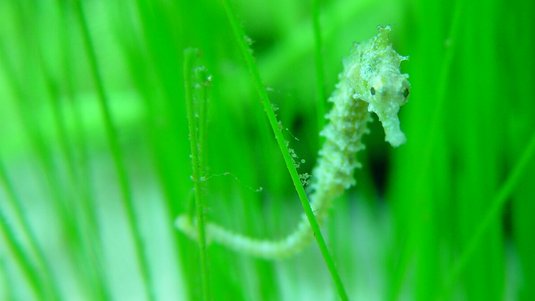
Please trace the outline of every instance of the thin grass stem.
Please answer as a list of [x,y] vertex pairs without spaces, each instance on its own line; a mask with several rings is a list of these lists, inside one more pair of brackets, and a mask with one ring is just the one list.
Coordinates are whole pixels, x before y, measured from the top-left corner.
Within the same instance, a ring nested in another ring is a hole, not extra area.
[[232,28],[235,40],[238,44],[241,53],[245,61],[256,90],[260,98],[265,113],[267,117],[284,160],[288,171],[291,177],[305,213],[309,222],[314,235],[337,291],[341,300],[348,300],[348,296],[335,265],[334,261],[329,252],[318,223],[311,208],[310,203],[301,182],[295,165],[294,164],[282,132],[278,125],[277,119],[265,88],[261,80],[258,68],[251,51],[245,40],[246,37],[243,29],[239,24],[236,16],[229,4],[227,0],[221,0],[226,13],[227,18]]
[[0,206],[0,234],[4,237],[3,242],[5,242],[5,246],[10,250],[14,258],[14,260],[20,267],[24,277],[27,279],[29,286],[36,297],[40,299],[46,296],[45,290],[37,268],[32,264],[26,251],[16,238],[17,235],[8,222]]
[[326,106],[326,94],[324,86],[324,65],[322,52],[323,48],[323,44],[321,31],[320,16],[320,9],[319,0],[312,0],[312,20],[314,36],[315,45],[314,52],[316,72],[316,86],[317,108],[317,127],[319,132],[323,128],[325,124]]
[[[59,94],[55,95],[55,101],[53,101],[53,106],[56,122],[61,130],[59,134],[63,141],[62,146],[69,162],[69,177],[73,179],[74,185],[74,190],[79,196],[80,207],[77,209],[81,211],[79,214],[85,219],[85,226],[87,230],[83,236],[87,236],[84,242],[89,245],[88,250],[88,254],[91,258],[94,272],[94,280],[96,284],[95,290],[99,299],[104,300],[109,300],[111,295],[109,285],[109,279],[107,271],[104,267],[103,250],[103,244],[101,234],[101,227],[97,216],[95,199],[91,187],[91,176],[88,166],[88,156],[86,148],[86,136],[82,120],[82,113],[80,107],[76,105],[73,89],[74,84],[72,75],[75,74],[72,67],[68,61],[72,60],[71,53],[72,53],[68,26],[69,24],[66,13],[64,9],[60,9],[60,14],[62,29],[60,32],[60,43],[62,51],[61,69],[66,89],[66,98],[71,108],[71,113],[73,117],[73,127],[79,142],[76,144],[71,141],[71,146],[73,149],[68,148],[67,135],[65,121],[67,114],[66,109],[59,103]],[[64,4],[57,2],[58,6],[60,7]]]
[[[208,261],[207,257],[206,238],[206,224],[204,210],[205,207],[202,194],[203,182],[203,168],[201,159],[202,141],[204,130],[200,130],[204,125],[204,121],[200,120],[197,124],[195,114],[196,114],[195,105],[193,97],[194,84],[192,70],[194,60],[198,53],[195,49],[186,49],[184,52],[184,87],[189,133],[192,168],[192,174],[194,186],[195,214],[196,212],[197,229],[200,255],[201,279],[201,285],[202,297],[205,301],[210,300],[209,287]],[[204,108],[199,109],[204,110]]]
[[[455,4],[453,12],[452,21],[448,33],[447,38],[449,42],[449,46],[445,52],[445,56],[442,62],[439,76],[437,80],[438,82],[436,102],[430,117],[430,123],[427,130],[424,134],[424,139],[425,143],[422,148],[418,168],[416,181],[420,183],[424,182],[430,169],[431,162],[434,149],[437,144],[437,139],[441,136],[437,133],[444,119],[443,111],[445,107],[447,95],[446,90],[448,86],[453,60],[458,46],[458,37],[461,27],[461,18],[464,1],[457,0]],[[411,259],[410,254],[413,252],[404,248],[401,255],[399,272],[395,277],[389,293],[387,297],[388,300],[398,300],[401,289],[406,276]]]
[[141,275],[145,288],[146,298],[149,300],[156,300],[154,285],[154,281],[150,272],[149,261],[144,246],[139,221],[136,215],[133,200],[131,189],[127,175],[126,169],[122,160],[123,154],[119,144],[117,130],[114,124],[109,105],[109,99],[106,93],[97,60],[94,45],[90,34],[88,25],[81,1],[75,1],[76,8],[76,16],[81,27],[83,42],[89,62],[92,75],[97,92],[101,113],[103,117],[106,134],[118,179],[122,203],[126,211],[127,222],[130,229],[130,233],[134,242],[136,259],[140,269]]
[[[0,181],[3,185],[9,202],[14,210],[15,217],[21,224],[21,229],[28,240],[31,250],[36,257],[38,266],[43,270],[43,274],[46,279],[46,281],[51,298],[55,299],[59,299],[59,289],[56,284],[56,276],[47,260],[44,252],[31,226],[28,218],[22,206],[22,203],[12,184],[2,161],[0,159]],[[17,245],[15,242],[14,246],[14,250],[17,250]],[[5,221],[5,227],[10,226]],[[6,233],[10,233],[8,230]]]

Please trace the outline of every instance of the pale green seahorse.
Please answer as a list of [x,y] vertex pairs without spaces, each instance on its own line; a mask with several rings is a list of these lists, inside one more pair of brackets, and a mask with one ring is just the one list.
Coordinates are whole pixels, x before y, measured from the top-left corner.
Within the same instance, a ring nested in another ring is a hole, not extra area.
[[[408,58],[400,55],[393,49],[389,38],[390,26],[378,27],[378,34],[366,42],[355,44],[350,54],[343,62],[344,67],[335,90],[329,99],[333,106],[327,117],[329,122],[320,134],[325,137],[325,141],[319,153],[319,159],[313,173],[311,205],[319,224],[325,219],[333,200],[347,189],[355,184],[354,169],[361,166],[356,157],[356,153],[365,147],[362,142],[362,136],[368,132],[367,124],[371,119],[370,112],[374,112],[378,117],[385,131],[385,140],[395,147],[405,142],[405,136],[400,129],[398,114],[400,107],[406,103],[409,91],[408,75],[400,72],[400,63]],[[260,240],[237,234],[211,222],[206,225],[207,241],[219,243],[237,251],[259,257],[270,259],[280,258],[297,253],[309,243],[313,237],[307,217],[303,214],[295,230],[283,239],[277,240]],[[176,227],[193,239],[197,239],[197,228],[188,215],[181,215],[176,220]]]

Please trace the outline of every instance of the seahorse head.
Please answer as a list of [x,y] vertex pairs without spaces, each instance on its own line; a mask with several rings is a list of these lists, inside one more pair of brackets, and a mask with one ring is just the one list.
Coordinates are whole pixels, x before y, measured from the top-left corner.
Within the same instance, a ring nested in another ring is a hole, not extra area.
[[399,109],[407,102],[407,98],[409,94],[410,85],[407,74],[402,74],[399,67],[401,62],[409,58],[400,55],[393,49],[388,35],[391,29],[388,25],[384,27],[378,27],[379,33],[367,42],[359,45],[359,52],[361,65],[359,77],[361,85],[357,96],[368,103],[368,110],[375,113],[381,122],[385,132],[385,140],[395,147],[405,142],[405,136],[400,128],[398,116]]

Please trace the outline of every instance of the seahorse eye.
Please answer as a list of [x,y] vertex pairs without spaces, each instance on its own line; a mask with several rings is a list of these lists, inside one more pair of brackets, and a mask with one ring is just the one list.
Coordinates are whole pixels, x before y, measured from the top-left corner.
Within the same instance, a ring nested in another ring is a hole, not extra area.
[[371,87],[370,91],[371,95],[375,95],[376,92],[374,87]]
[[403,89],[402,95],[403,93],[404,98],[407,98],[409,94],[409,90],[410,89],[407,88]]

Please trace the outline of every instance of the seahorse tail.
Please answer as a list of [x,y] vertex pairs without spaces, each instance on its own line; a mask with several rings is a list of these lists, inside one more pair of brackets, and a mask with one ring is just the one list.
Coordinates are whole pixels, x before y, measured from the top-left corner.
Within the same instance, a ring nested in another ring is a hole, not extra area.
[[[291,256],[299,252],[310,243],[313,237],[307,218],[301,218],[296,230],[281,240],[265,240],[255,239],[226,229],[219,225],[212,223],[206,224],[206,234],[208,242],[215,242],[225,246],[236,251],[260,258],[269,259],[278,259]],[[197,229],[194,221],[187,215],[180,215],[175,222],[175,226],[193,240],[197,240]]]

